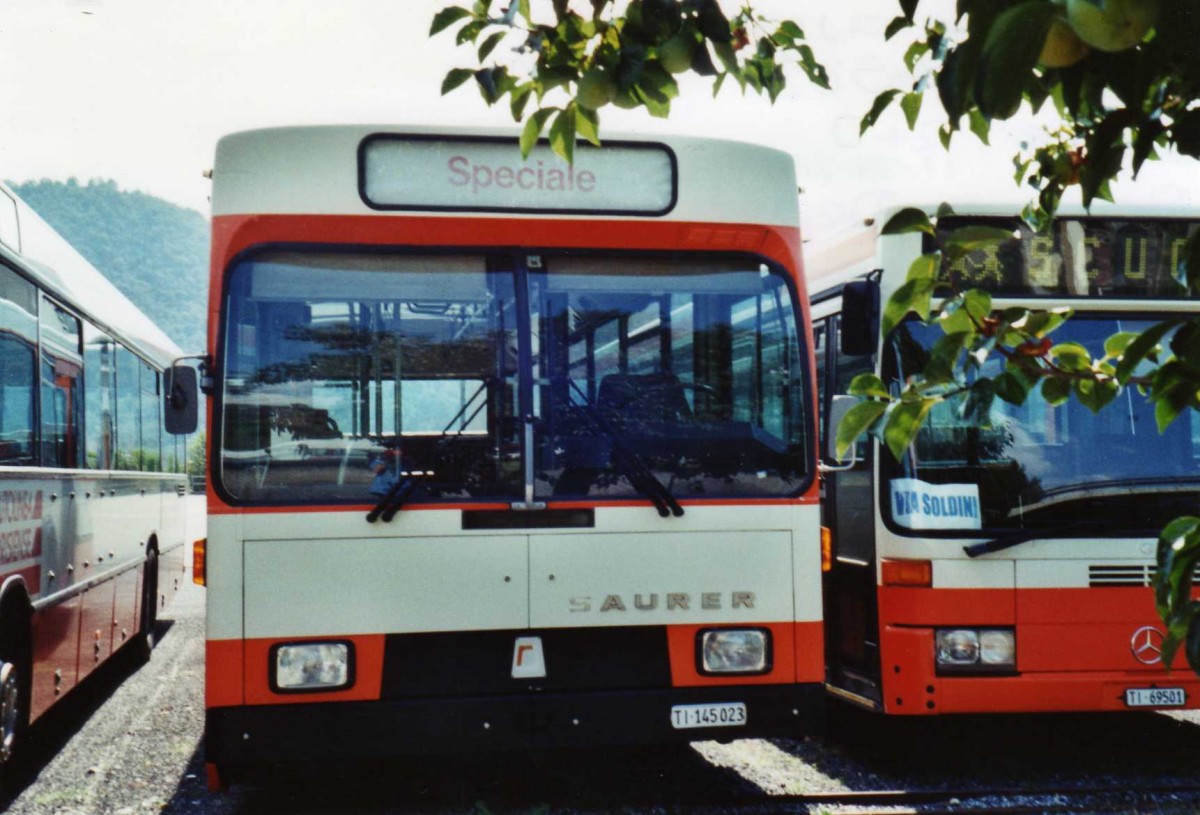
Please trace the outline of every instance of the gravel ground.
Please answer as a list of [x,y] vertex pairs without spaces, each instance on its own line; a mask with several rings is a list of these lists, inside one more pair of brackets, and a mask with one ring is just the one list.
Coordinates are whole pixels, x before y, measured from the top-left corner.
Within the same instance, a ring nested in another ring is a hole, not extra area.
[[[36,740],[8,781],[7,811],[16,815],[51,813],[58,815],[161,813],[232,815],[243,813],[528,813],[613,811],[660,814],[695,808],[724,813],[768,811],[762,806],[714,807],[704,804],[743,795],[770,796],[879,790],[1013,790],[1009,798],[968,798],[907,807],[816,804],[790,806],[788,812],[952,812],[1018,806],[1028,811],[1200,812],[1200,794],[1162,792],[1163,786],[1200,784],[1200,717],[1199,713],[1027,716],[978,716],[920,721],[880,720],[840,706],[831,707],[826,738],[695,743],[691,748],[499,756],[378,766],[292,767],[262,775],[219,796],[206,791],[202,760],[203,696],[203,590],[188,583],[160,622],[159,645],[148,666],[117,659],[39,725]],[[1084,797],[1040,794],[1050,788],[1090,789],[1098,786],[1106,792]]]

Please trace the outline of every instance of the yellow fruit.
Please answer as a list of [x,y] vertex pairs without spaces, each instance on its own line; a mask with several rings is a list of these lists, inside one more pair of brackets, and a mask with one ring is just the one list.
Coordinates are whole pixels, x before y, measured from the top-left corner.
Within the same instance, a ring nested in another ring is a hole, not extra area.
[[1038,60],[1039,64],[1048,68],[1063,68],[1076,64],[1086,56],[1090,50],[1087,44],[1083,42],[1067,22],[1055,18],[1048,31]]
[[593,68],[585,73],[579,81],[576,99],[579,105],[594,110],[606,105],[613,100],[617,92],[617,86],[615,80],[603,69]]
[[1152,28],[1158,16],[1159,0],[1068,0],[1067,9],[1068,19],[1076,34],[1088,45],[1103,51],[1114,52],[1126,50],[1138,44]]
[[673,74],[678,74],[689,70],[692,64],[694,51],[696,43],[694,38],[682,32],[665,41],[657,50],[658,58],[664,69]]

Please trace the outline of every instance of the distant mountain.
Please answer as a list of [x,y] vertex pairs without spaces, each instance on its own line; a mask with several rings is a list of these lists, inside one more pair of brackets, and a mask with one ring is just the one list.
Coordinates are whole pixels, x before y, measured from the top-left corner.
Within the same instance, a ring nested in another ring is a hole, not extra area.
[[45,180],[8,185],[172,338],[187,353],[204,351],[209,249],[209,223],[202,214],[141,192],[122,191],[112,180],[92,180],[83,185],[73,178],[63,182]]

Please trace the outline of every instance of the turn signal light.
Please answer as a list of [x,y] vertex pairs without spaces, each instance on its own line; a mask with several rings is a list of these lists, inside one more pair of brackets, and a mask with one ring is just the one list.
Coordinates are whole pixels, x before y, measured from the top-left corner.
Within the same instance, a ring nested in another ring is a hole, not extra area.
[[193,556],[192,577],[193,583],[202,586],[206,586],[206,538],[197,540],[193,543]]
[[927,560],[894,560],[884,559],[881,564],[882,582],[884,586],[932,587],[932,562]]
[[832,570],[833,560],[833,545],[832,532],[829,527],[822,526],[820,530],[821,550],[821,564],[822,572],[828,573]]

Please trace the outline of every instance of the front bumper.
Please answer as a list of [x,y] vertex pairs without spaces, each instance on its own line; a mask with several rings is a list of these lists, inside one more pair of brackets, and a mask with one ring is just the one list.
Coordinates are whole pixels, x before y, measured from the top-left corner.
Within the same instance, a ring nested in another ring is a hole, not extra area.
[[[621,746],[717,739],[791,736],[815,731],[819,727],[824,693],[821,684],[788,685],[729,688],[724,687],[463,698],[416,699],[213,708],[206,713],[206,762],[227,768],[261,762],[454,754],[481,751]],[[745,726],[678,729],[671,727],[670,710],[673,705],[742,702],[748,707]]]

